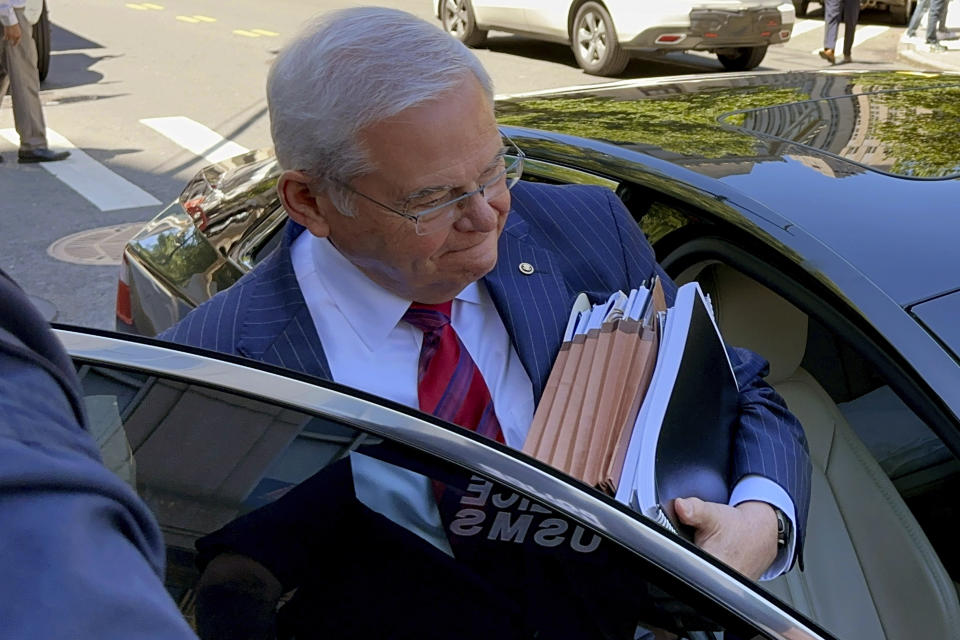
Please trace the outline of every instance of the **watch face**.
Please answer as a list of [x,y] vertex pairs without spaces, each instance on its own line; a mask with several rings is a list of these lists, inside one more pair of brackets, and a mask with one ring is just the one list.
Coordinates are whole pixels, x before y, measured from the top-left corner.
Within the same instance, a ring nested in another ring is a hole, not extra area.
[[789,521],[780,509],[775,509],[777,520],[778,545],[785,545],[789,536],[788,529],[789,531]]

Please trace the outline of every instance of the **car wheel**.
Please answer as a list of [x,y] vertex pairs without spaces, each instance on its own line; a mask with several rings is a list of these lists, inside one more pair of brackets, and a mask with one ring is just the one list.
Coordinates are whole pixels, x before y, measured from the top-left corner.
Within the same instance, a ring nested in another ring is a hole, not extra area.
[[899,6],[890,6],[889,10],[894,24],[899,24],[904,25],[908,24],[911,16],[915,7],[915,0],[904,0],[904,4]]
[[720,62],[726,70],[733,71],[741,71],[753,69],[760,64],[764,57],[767,50],[767,45],[756,47],[743,47],[718,51],[716,54]]
[[799,17],[803,17],[807,15],[810,0],[793,0],[793,4],[795,8],[795,14]]
[[46,4],[44,3],[39,19],[33,26],[32,33],[38,56],[38,74],[41,81],[45,80],[49,72],[50,60],[50,26]]
[[586,2],[577,11],[571,36],[572,49],[579,65],[585,72],[593,75],[606,76],[617,75],[625,69],[629,61],[629,55],[619,45],[612,20],[604,7],[597,2]]
[[483,44],[487,35],[487,31],[477,29],[476,22],[470,0],[441,0],[441,6],[440,11],[442,24],[445,31],[468,46],[477,46]]

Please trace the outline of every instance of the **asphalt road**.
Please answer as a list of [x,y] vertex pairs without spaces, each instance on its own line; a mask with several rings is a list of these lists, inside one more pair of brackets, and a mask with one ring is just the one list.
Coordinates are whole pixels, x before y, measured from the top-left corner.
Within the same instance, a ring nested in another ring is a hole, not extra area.
[[[276,0],[156,0],[148,3],[117,0],[49,0],[53,26],[51,71],[41,90],[52,147],[72,148],[73,156],[68,162],[46,165],[18,165],[9,96],[0,111],[0,209],[0,266],[18,280],[55,321],[112,329],[119,247],[131,232],[177,196],[187,180],[216,157],[270,145],[264,90],[265,73],[277,49],[313,14],[357,3],[336,1]],[[610,81],[581,73],[568,47],[540,43],[506,34],[492,34],[487,47],[476,51],[493,76],[499,94],[509,94]],[[854,54],[854,67],[879,69],[908,66],[894,58],[902,27],[892,27],[884,14],[864,12]],[[786,45],[770,48],[761,70],[821,68],[824,64],[814,53],[823,39],[822,9],[817,4],[809,17],[798,24],[795,37]],[[622,78],[636,78],[720,71],[720,64],[710,55],[672,54],[666,57],[633,60]],[[431,0],[379,0],[384,3],[431,19]]]

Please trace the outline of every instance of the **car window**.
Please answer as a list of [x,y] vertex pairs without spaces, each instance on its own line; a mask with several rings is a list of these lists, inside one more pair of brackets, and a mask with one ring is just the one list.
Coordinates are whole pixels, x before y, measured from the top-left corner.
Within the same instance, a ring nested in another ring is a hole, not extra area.
[[569,517],[550,504],[518,492],[492,476],[482,475],[340,421],[215,387],[77,359],[91,424],[107,465],[135,488],[159,520],[168,548],[167,587],[188,620],[205,637],[259,637],[322,637],[471,638],[591,638],[716,637],[725,630],[741,638],[759,637],[756,631],[621,545],[606,538],[590,523]]
[[[804,426],[813,464],[812,489],[802,566],[762,586],[832,632],[844,638],[899,637],[891,630],[934,622],[937,629],[946,629],[959,607],[954,583],[960,582],[960,554],[955,550],[953,530],[960,519],[960,510],[954,497],[960,488],[960,462],[924,416],[936,415],[934,402],[892,362],[898,357],[851,327],[846,311],[811,293],[811,284],[794,280],[796,272],[773,248],[753,243],[720,224],[695,206],[640,189],[643,197],[624,200],[653,243],[663,266],[680,283],[696,279],[713,300],[718,324],[728,344],[753,350],[771,362],[767,379]],[[912,598],[892,596],[906,583],[911,584]],[[802,309],[784,296],[805,302]],[[779,294],[760,281],[776,284]]]

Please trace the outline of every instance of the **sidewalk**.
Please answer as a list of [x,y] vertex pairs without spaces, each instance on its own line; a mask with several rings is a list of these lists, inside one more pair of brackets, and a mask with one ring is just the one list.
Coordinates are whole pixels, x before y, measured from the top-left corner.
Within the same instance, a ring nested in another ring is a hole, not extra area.
[[[899,41],[897,52],[899,58],[929,69],[956,72],[960,72],[960,39],[946,40],[941,40],[940,44],[947,47],[947,51],[938,53],[929,53],[924,43],[926,28],[926,19],[925,16],[917,30],[918,37],[915,42]],[[950,0],[947,9],[947,26],[949,30],[960,33],[960,0]]]

